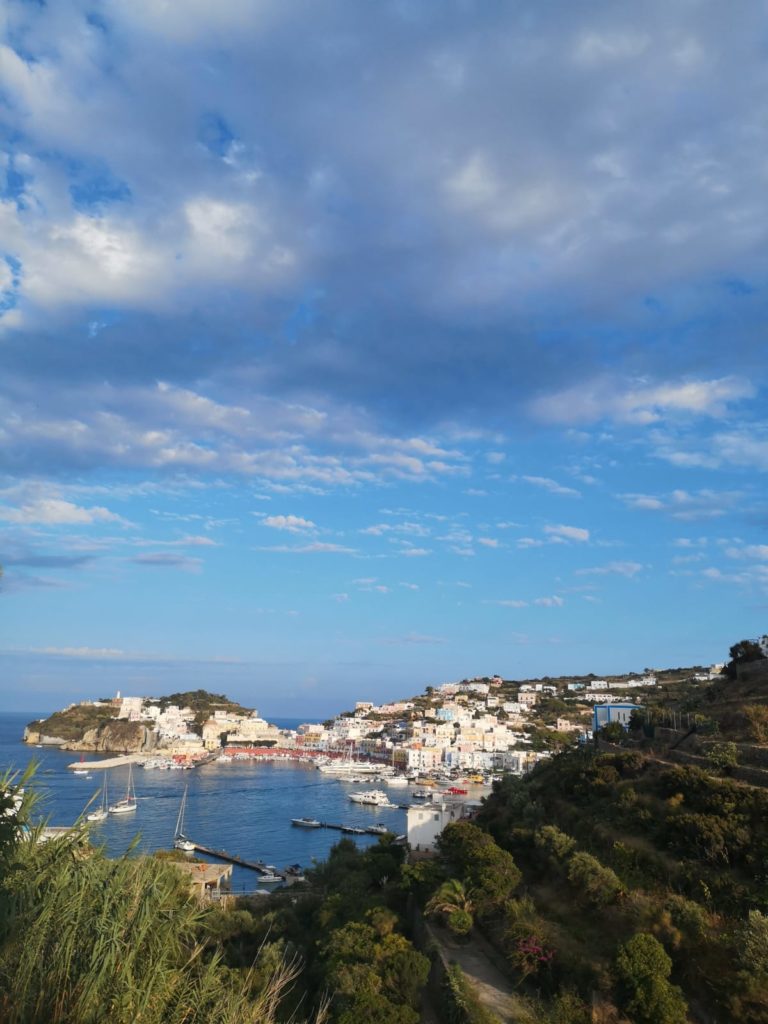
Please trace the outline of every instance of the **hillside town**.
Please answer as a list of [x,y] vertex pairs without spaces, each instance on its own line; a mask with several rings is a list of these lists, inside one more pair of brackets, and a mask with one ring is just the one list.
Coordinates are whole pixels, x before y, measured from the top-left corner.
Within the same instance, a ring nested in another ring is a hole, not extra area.
[[[407,774],[426,774],[437,771],[488,774],[506,772],[521,775],[554,752],[588,740],[597,729],[614,720],[626,727],[633,712],[657,703],[677,685],[696,686],[717,678],[723,666],[714,664],[708,668],[676,669],[610,678],[587,677],[513,681],[494,675],[443,683],[409,699],[378,704],[363,700],[328,721],[302,724],[296,729],[282,729],[266,721],[258,712],[203,691],[158,698],[116,695],[113,699],[79,702],[43,722],[32,723],[26,733],[27,742],[60,743],[72,749],[126,750],[192,762],[215,755],[343,756],[386,763]],[[80,714],[92,715],[91,728],[63,738],[47,730]]]

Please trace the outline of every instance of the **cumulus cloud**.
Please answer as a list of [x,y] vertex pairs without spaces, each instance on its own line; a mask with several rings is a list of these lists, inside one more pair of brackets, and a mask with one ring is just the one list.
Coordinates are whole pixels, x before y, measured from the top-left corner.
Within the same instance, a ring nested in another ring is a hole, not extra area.
[[83,507],[59,498],[41,498],[24,503],[18,507],[0,506],[0,519],[13,523],[22,524],[67,525],[90,525],[100,523],[113,523],[123,525],[128,525],[122,517],[101,506]]
[[552,595],[554,596],[541,597],[534,600],[532,604],[543,607],[562,607],[565,603],[563,598],[557,595]]

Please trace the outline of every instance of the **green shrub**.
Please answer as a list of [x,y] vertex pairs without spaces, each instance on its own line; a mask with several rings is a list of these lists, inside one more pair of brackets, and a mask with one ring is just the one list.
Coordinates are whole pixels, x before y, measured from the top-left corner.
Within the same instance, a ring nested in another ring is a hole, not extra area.
[[687,1024],[687,1005],[681,990],[669,982],[672,962],[660,942],[648,933],[638,933],[619,948],[616,960],[616,971],[623,1008],[635,1024]]
[[568,863],[567,876],[570,883],[579,890],[586,901],[598,907],[606,906],[616,901],[623,891],[623,887],[621,881],[613,871],[601,864],[599,860],[588,853],[578,852],[571,857]]

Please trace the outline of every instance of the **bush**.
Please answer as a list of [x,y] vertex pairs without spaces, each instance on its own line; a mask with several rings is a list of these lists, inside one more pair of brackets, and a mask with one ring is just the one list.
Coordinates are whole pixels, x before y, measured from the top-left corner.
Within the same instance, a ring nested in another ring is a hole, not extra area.
[[623,1007],[635,1024],[687,1024],[687,1005],[681,990],[669,982],[672,962],[660,942],[648,933],[638,933],[619,948],[616,960],[616,970]]
[[731,742],[725,742],[713,745],[707,754],[707,760],[712,767],[718,770],[727,771],[737,766],[738,762],[738,749],[735,743]]
[[569,882],[580,890],[587,901],[598,907],[606,906],[616,901],[623,891],[623,887],[620,879],[611,869],[604,866],[593,856],[584,852],[578,852],[571,857],[568,865],[567,874]]

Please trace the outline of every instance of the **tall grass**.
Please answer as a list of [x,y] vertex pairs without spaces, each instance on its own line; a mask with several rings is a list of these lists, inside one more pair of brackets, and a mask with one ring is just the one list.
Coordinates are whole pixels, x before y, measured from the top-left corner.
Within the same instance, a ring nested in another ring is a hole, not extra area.
[[255,970],[233,972],[205,942],[202,907],[190,894],[186,881],[171,863],[129,855],[114,861],[90,847],[79,829],[47,843],[38,842],[40,830],[33,830],[25,837],[0,847],[0,1019],[5,1024],[273,1024],[281,999],[299,971],[295,964],[282,963],[265,983]]

